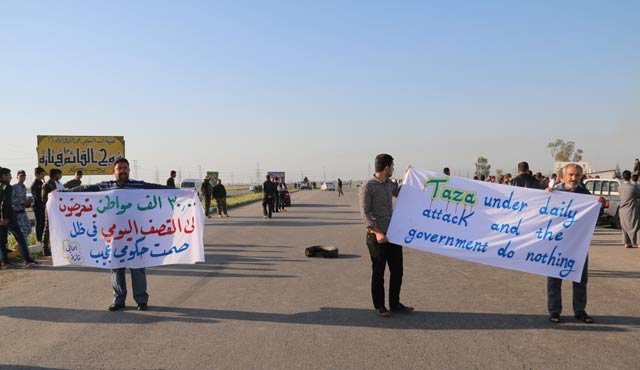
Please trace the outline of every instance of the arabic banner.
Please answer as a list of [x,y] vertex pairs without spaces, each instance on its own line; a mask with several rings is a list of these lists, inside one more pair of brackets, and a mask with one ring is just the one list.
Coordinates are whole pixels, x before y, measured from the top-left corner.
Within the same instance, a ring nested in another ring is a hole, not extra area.
[[391,242],[413,248],[468,261],[575,281],[579,282],[600,208],[600,204],[595,196],[556,191],[552,193],[546,191],[482,182],[411,168],[406,175],[393,214],[387,236]]
[[51,168],[57,168],[62,170],[63,175],[72,175],[78,170],[82,170],[85,175],[108,175],[112,174],[113,161],[125,155],[125,145],[123,136],[54,136],[50,135],[37,137],[37,153],[39,166],[43,168],[48,172]]
[[137,268],[171,264],[191,264],[204,261],[203,235],[204,213],[197,193],[191,190],[162,190],[120,189],[100,192],[55,192],[49,195],[47,206],[52,254],[54,266],[71,265],[79,265],[111,269],[123,267]]

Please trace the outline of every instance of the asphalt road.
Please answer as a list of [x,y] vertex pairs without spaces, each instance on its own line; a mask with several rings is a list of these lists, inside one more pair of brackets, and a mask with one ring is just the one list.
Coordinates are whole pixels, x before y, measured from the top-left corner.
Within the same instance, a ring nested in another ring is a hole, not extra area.
[[[107,270],[42,266],[35,269],[0,270],[0,369],[416,369],[638,369],[640,343],[640,250],[621,248],[619,230],[597,229],[590,253],[589,310],[597,324],[581,324],[571,318],[571,283],[564,282],[565,323],[558,325],[548,322],[546,311],[546,281],[545,277],[465,262],[406,248],[402,302],[417,307],[414,313],[383,319],[375,315],[370,302],[370,263],[364,242],[364,231],[357,205],[356,189],[347,189],[346,197],[338,198],[336,192],[304,191],[292,194],[294,207],[265,221],[258,203],[231,210],[231,218],[206,220],[205,238],[206,264],[148,268],[150,311],[138,312],[130,295],[125,311],[107,312],[111,299],[110,275]],[[321,244],[338,246],[342,257],[336,259],[306,259],[304,247]]]

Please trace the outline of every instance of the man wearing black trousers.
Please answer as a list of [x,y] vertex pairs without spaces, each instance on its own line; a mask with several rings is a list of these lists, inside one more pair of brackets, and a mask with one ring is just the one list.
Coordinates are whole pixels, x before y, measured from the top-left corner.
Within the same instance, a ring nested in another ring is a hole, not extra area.
[[377,314],[382,317],[389,317],[390,313],[385,306],[384,277],[385,268],[388,263],[390,272],[389,303],[391,311],[400,312],[412,312],[414,308],[403,305],[400,301],[400,294],[403,272],[403,261],[402,246],[389,242],[386,235],[390,222],[393,208],[392,197],[398,195],[399,189],[397,183],[392,182],[390,178],[394,169],[393,157],[387,154],[379,154],[375,160],[375,175],[361,188],[359,196],[361,212],[364,221],[367,226],[366,240],[372,263],[372,276],[371,287],[373,304]]

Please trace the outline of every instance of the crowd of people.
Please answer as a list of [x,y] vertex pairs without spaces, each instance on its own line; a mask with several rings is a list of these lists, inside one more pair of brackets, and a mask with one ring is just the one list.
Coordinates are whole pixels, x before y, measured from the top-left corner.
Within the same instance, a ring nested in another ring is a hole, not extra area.
[[[17,172],[17,183],[11,184],[11,169],[0,167],[0,256],[2,260],[0,267],[7,268],[16,267],[9,259],[7,245],[9,232],[15,239],[26,268],[39,264],[30,254],[27,240],[32,228],[25,209],[32,206],[35,218],[35,235],[37,243],[42,245],[45,256],[50,254],[46,202],[50,193],[57,191],[100,191],[123,188],[166,189],[175,188],[175,171],[172,171],[166,186],[129,179],[129,163],[123,157],[114,163],[114,180],[86,186],[82,185],[82,171],[77,171],[73,179],[64,184],[59,183],[63,173],[58,169],[50,169],[48,182],[44,182],[45,170],[39,167],[34,170],[35,179],[29,189],[32,195],[31,199],[27,196],[26,173],[23,169]],[[402,246],[391,243],[386,236],[393,210],[391,199],[399,193],[400,187],[391,178],[394,168],[393,157],[387,154],[379,154],[375,160],[376,173],[360,189],[360,204],[362,216],[367,227],[366,240],[372,263],[371,291],[374,308],[380,317],[389,317],[391,311],[407,313],[415,309],[400,302],[400,293],[403,271]],[[583,184],[583,169],[578,164],[569,164],[557,175],[544,177],[539,173],[533,174],[527,162],[519,162],[517,177],[506,174],[497,180],[495,176],[473,179],[529,188],[590,194]],[[621,173],[620,198],[620,217],[623,241],[626,248],[637,248],[640,244],[640,186],[636,183],[640,172],[640,161],[636,158],[633,172],[626,170]],[[272,218],[273,213],[285,211],[287,188],[284,178],[267,175],[262,188],[263,218]],[[205,202],[205,215],[210,218],[211,199],[215,198],[219,217],[227,217],[226,190],[219,178],[213,186],[208,175],[200,188]],[[573,303],[574,317],[578,320],[590,324],[594,320],[586,313],[588,270],[588,256],[585,261],[581,281],[573,283]],[[559,324],[562,308],[561,279],[549,277],[547,285],[549,320]],[[126,296],[125,268],[112,270],[113,303],[109,307],[110,312],[123,309]],[[134,296],[139,310],[147,310],[146,274],[143,269],[131,269]],[[384,271],[388,264],[390,272],[389,297],[390,310],[386,309],[384,289]],[[450,175],[449,168],[444,168],[443,173]]]

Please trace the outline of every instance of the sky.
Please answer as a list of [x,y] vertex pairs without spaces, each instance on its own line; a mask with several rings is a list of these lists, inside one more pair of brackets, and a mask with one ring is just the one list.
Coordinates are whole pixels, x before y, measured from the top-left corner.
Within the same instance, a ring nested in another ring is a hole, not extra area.
[[240,1],[0,1],[0,166],[31,171],[37,164],[36,135],[112,135],[125,137],[127,158],[138,163],[131,177],[163,183],[173,168],[183,177],[203,177],[206,170],[219,171],[224,183],[256,182],[268,170],[286,171],[288,182],[307,176],[312,180],[365,179],[373,172],[375,155],[389,152],[395,159],[397,172],[409,165],[434,171],[449,166],[453,175],[472,176],[478,156],[486,156],[492,168],[514,173],[517,162],[528,161],[532,170],[550,174],[554,164],[547,144],[557,139],[574,141],[594,170],[631,169],[635,158],[640,157],[640,2],[636,1]]

